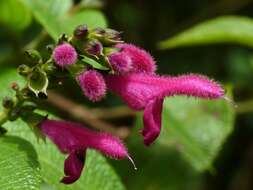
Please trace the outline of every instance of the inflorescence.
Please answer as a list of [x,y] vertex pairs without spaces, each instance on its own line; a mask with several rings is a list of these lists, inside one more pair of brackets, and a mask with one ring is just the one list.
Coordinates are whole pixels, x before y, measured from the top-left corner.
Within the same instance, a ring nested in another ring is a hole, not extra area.
[[78,180],[81,175],[84,166],[86,151],[89,147],[99,151],[103,154],[115,159],[119,159],[128,158],[136,168],[133,161],[128,152],[126,147],[119,138],[106,133],[93,131],[80,124],[68,121],[54,120],[48,118],[36,112],[37,104],[37,100],[47,98],[47,90],[56,86],[63,87],[57,83],[58,79],[72,78],[76,81],[83,93],[90,101],[95,102],[105,98],[107,91],[114,93],[122,98],[125,103],[131,108],[135,110],[144,110],[143,121],[144,127],[142,131],[145,145],[149,145],[153,143],[160,134],[161,126],[161,119],[164,97],[180,95],[208,99],[226,99],[223,88],[217,83],[204,76],[191,74],[173,77],[171,76],[161,76],[156,74],[157,66],[153,58],[149,53],[135,45],[124,43],[121,38],[121,33],[115,30],[102,28],[88,29],[86,25],[79,25],[74,31],[72,36],[61,35],[56,45],[47,46],[52,55],[45,61],[38,51],[34,50],[29,50],[26,52],[30,60],[30,64],[18,66],[18,71],[26,80],[26,85],[22,89],[14,82],[12,86],[16,93],[15,97],[6,97],[3,101],[4,110],[1,124],[8,120],[13,121],[20,117],[27,122],[37,136],[44,139],[47,137],[58,147],[61,152],[68,155],[65,161],[64,167],[65,177],[60,181],[66,184],[70,184]]

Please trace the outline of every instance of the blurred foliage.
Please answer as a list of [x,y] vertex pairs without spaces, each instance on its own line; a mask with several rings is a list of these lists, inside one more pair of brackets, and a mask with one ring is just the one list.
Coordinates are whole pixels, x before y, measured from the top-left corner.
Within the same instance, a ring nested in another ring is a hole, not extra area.
[[252,32],[253,28],[253,22],[250,18],[234,16],[228,16],[224,17],[219,17],[197,25],[190,29],[178,34],[178,35],[162,42],[159,45],[162,49],[180,47],[185,46],[189,46],[205,44],[224,43],[236,43],[247,46],[252,47],[253,45],[253,36]]
[[179,152],[181,152],[184,158],[189,161],[192,166],[197,170],[201,172],[207,169],[211,171],[213,170],[212,161],[216,157],[228,135],[232,132],[234,121],[234,112],[233,107],[223,100],[211,101],[201,100],[197,100],[193,98],[177,97],[169,98],[165,101],[163,113],[163,126],[160,138],[157,142],[167,147],[171,146],[177,148]]
[[71,34],[76,26],[81,24],[86,23],[88,27],[92,28],[97,27],[106,27],[106,22],[104,16],[99,12],[91,10],[78,11],[74,13],[71,12],[72,4],[72,0],[46,0],[48,1],[40,0],[35,1],[33,0],[22,0],[30,9],[32,13],[33,13],[35,17],[42,25],[51,36],[56,40],[63,33],[67,34]]
[[17,31],[23,30],[27,27],[28,27],[31,22],[32,18],[31,14],[28,8],[18,0],[9,0],[7,1],[1,1],[0,6],[0,23],[1,23],[7,27],[8,29],[19,32]]
[[[195,72],[205,74],[209,76],[232,86],[234,98],[238,105],[237,110],[224,101],[210,102],[184,98],[168,98],[164,104],[162,133],[159,140],[152,146],[147,148],[143,146],[142,139],[136,131],[141,128],[141,116],[138,116],[133,133],[128,140],[129,150],[139,169],[135,171],[130,167],[128,161],[118,162],[110,161],[128,189],[165,190],[185,190],[189,189],[202,190],[224,189],[233,190],[249,190],[253,189],[252,181],[253,177],[253,121],[252,112],[253,90],[252,86],[253,72],[253,23],[252,0],[194,0],[190,1],[182,0],[175,1],[153,0],[96,0],[92,1],[86,0],[0,0],[0,35],[1,97],[12,92],[7,87],[12,80],[22,81],[14,76],[14,70],[7,69],[26,61],[23,56],[23,49],[35,47],[41,50],[46,54],[45,45],[52,42],[63,32],[69,34],[77,24],[86,23],[89,27],[106,26],[122,31],[126,41],[139,45],[150,51],[157,61],[159,68],[158,72],[165,74],[174,74]],[[22,128],[24,138],[34,144],[41,166],[43,183],[41,189],[45,190],[58,189],[124,189],[117,175],[104,159],[94,152],[90,152],[82,179],[73,186],[60,186],[57,180],[62,176],[63,156],[50,144],[37,144],[35,139],[27,130],[23,130],[24,122],[8,124],[13,134],[18,134]],[[29,142],[21,139],[16,139],[9,145],[1,139],[0,163],[5,161],[8,150],[3,155],[4,147],[10,148],[18,157],[20,166],[26,167],[28,171],[36,172],[30,162],[36,163],[37,158]],[[10,185],[20,183],[14,189],[23,188],[22,181],[27,180],[32,183],[35,189],[39,187],[36,175],[30,176],[23,174],[23,178],[14,183],[12,173],[7,171],[6,175],[1,175],[7,170],[1,167],[0,190],[6,189],[2,184],[2,176],[9,176]],[[67,97],[81,104],[88,103],[82,97],[78,88],[71,81],[67,81],[66,88],[62,90]],[[109,94],[107,99],[100,103],[94,104],[88,106],[113,106],[121,104],[120,100]],[[112,122],[123,125],[134,123],[132,119],[124,119]],[[27,156],[27,152],[32,152],[31,161]],[[61,110],[51,109],[57,115]],[[19,144],[27,148],[17,148]],[[12,166],[12,160],[7,160]],[[13,165],[13,169],[20,170]]]

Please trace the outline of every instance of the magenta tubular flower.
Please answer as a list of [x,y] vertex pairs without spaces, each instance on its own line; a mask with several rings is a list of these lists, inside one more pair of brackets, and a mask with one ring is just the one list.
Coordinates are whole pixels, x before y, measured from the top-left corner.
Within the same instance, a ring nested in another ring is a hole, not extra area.
[[140,110],[144,109],[143,121],[144,123],[144,128],[142,131],[144,138],[144,143],[147,145],[151,144],[160,134],[161,122],[161,118],[163,99],[167,96],[183,95],[187,96],[191,96],[208,99],[213,99],[224,98],[224,91],[220,85],[213,81],[203,76],[197,75],[184,75],[176,77],[164,77],[152,75],[142,74],[128,74],[130,75],[123,76],[109,75],[105,77],[108,89],[122,97],[124,101],[128,104],[128,106],[136,110]]
[[64,67],[76,63],[77,59],[77,53],[74,47],[73,47],[69,44],[67,42],[56,47],[53,52],[53,59],[55,60],[56,64],[62,67]]
[[84,72],[77,77],[77,79],[80,85],[85,96],[90,100],[94,102],[101,100],[105,95],[106,93],[106,85],[103,76],[98,72],[94,70],[89,70]]
[[114,53],[108,56],[109,61],[114,71],[119,74],[125,74],[131,71],[132,67],[132,63],[131,59],[126,53],[122,52],[116,52],[118,53]]
[[128,158],[134,164],[125,147],[121,140],[109,134],[96,132],[86,128],[79,124],[71,122],[45,119],[39,126],[41,130],[59,149],[63,153],[69,155],[65,161],[64,165],[64,169],[65,177],[61,181],[62,183],[69,184],[73,183],[80,178],[84,166],[86,151],[89,148],[94,149],[99,151],[103,154],[110,157],[115,159],[119,159]]
[[150,74],[155,73],[156,69],[156,64],[154,60],[150,54],[144,50],[134,45],[130,44],[118,44],[114,47],[121,48],[122,48],[122,51],[120,52],[124,53],[130,57],[132,62],[132,71],[138,73],[148,73]]

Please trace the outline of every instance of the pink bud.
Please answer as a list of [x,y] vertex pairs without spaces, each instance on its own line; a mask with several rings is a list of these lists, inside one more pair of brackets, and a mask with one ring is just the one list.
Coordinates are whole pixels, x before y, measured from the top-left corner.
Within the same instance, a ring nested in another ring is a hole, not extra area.
[[123,49],[122,52],[129,56],[132,62],[133,72],[140,73],[142,72],[147,73],[151,73],[149,74],[155,73],[156,69],[156,64],[154,60],[150,54],[144,50],[138,47],[131,44],[117,44],[116,46],[117,48],[121,48]]
[[84,94],[88,99],[94,102],[97,101],[101,100],[105,95],[106,93],[106,85],[103,76],[98,72],[94,70],[88,70],[79,75],[77,78]]
[[69,44],[65,43],[56,47],[53,52],[53,59],[55,60],[56,64],[62,67],[63,67],[74,64],[77,60],[77,53],[74,47],[73,47]]
[[125,74],[129,72],[132,68],[132,62],[129,56],[125,53],[121,52],[116,52],[118,53],[114,53],[108,56],[109,60],[109,61],[114,71],[119,74]]

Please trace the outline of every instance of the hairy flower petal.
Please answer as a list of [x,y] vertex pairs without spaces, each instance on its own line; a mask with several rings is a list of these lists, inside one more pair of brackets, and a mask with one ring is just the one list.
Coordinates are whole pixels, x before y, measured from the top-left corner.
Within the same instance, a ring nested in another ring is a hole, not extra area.
[[150,74],[155,73],[156,69],[156,64],[153,58],[149,53],[142,49],[134,45],[130,44],[117,44],[116,47],[122,49],[121,53],[123,53],[130,57],[132,62],[132,72],[141,73],[148,73]]
[[101,100],[105,95],[106,93],[106,85],[103,77],[102,74],[95,70],[87,70],[89,71],[85,71],[78,76],[77,79],[82,89],[84,95],[90,100],[94,102]]
[[77,180],[80,176],[83,168],[85,157],[85,153],[87,148],[91,148],[101,152],[103,154],[112,158],[117,159],[129,158],[132,163],[132,160],[129,155],[126,148],[120,139],[109,134],[96,132],[86,128],[79,124],[71,122],[65,121],[52,120],[46,119],[39,126],[42,132],[50,139],[54,142],[61,152],[65,153],[70,155],[65,162],[65,176],[62,180],[62,182],[68,184],[72,183]]
[[140,110],[144,108],[149,101],[155,98],[163,98],[167,96],[183,95],[187,96],[191,96],[209,99],[213,99],[220,98],[224,95],[224,91],[221,86],[217,83],[203,76],[190,74],[191,75],[183,75],[176,77],[164,77],[152,75],[140,74],[130,74],[125,76],[121,76],[109,75],[105,77],[108,89],[112,91],[122,97],[127,104],[133,109]]
[[128,55],[126,53],[122,52],[116,52],[118,53],[114,53],[108,56],[110,63],[114,71],[119,74],[125,74],[131,71],[132,67],[132,61]]
[[144,136],[144,143],[147,145],[151,144],[158,136],[160,132],[161,120],[162,104],[164,97],[169,96],[181,95],[190,96],[208,99],[215,99],[224,97],[224,91],[221,86],[217,83],[203,76],[190,74],[191,75],[184,75],[176,77],[164,77],[139,73],[140,74],[131,74],[123,76],[109,75],[105,76],[106,81],[108,89],[122,97],[124,101],[128,104],[128,106],[136,110],[144,110],[144,130],[141,132]]
[[116,138],[109,134],[105,133],[100,133],[99,137],[95,143],[94,142],[93,148],[97,149],[98,150],[105,155],[106,155],[115,159],[120,159],[125,158],[128,154],[126,147],[124,145],[120,139]]
[[57,65],[63,67],[74,64],[77,60],[77,53],[74,47],[67,43],[65,43],[56,47],[53,52],[53,57]]
[[65,160],[64,165],[64,170],[65,176],[61,181],[62,183],[67,184],[71,184],[73,183],[80,178],[84,166],[86,150],[80,150],[78,151],[73,151],[73,152],[69,154],[68,158]]
[[143,118],[144,128],[142,131],[142,135],[144,136],[144,143],[145,145],[149,145],[159,136],[161,128],[161,118],[163,102],[164,99],[156,98],[158,99],[151,100],[147,105],[144,110]]

